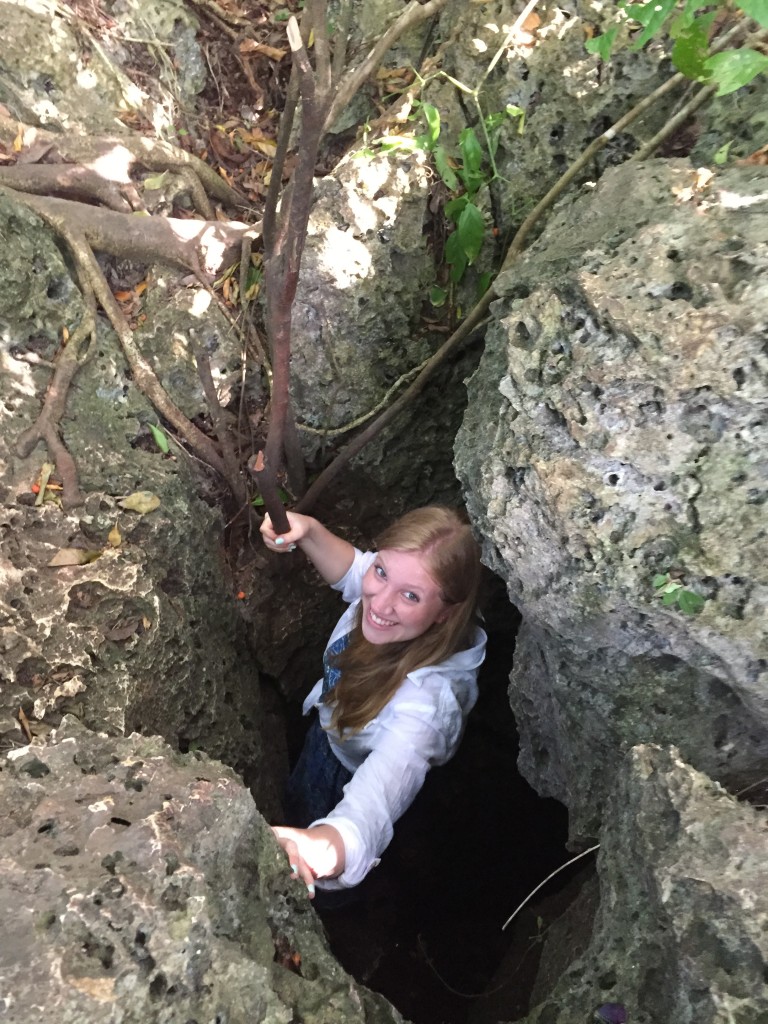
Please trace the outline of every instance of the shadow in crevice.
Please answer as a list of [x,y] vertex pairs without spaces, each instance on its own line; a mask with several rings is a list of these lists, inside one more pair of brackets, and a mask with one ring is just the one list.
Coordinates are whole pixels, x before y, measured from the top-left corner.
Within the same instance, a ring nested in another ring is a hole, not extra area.
[[[480,678],[480,700],[471,715],[460,750],[450,764],[432,771],[416,801],[396,826],[395,837],[378,867],[361,886],[361,901],[343,908],[320,912],[334,953],[345,968],[369,988],[384,994],[413,1024],[465,1024],[510,947],[510,934],[501,931],[504,920],[548,873],[566,860],[567,814],[561,803],[539,798],[517,771],[518,738],[507,695],[518,617],[503,597],[503,605],[496,601],[488,616],[489,650]],[[537,956],[522,957],[519,987],[510,1011],[524,1012]]]

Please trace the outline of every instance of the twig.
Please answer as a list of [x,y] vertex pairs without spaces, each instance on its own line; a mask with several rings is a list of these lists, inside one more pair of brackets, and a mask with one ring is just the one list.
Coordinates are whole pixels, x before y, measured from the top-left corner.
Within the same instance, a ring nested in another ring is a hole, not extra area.
[[740,798],[744,794],[753,789],[763,784],[768,783],[768,777],[759,780],[747,786],[735,794],[734,797],[736,799]]
[[325,119],[325,131],[331,127],[341,112],[355,95],[363,84],[378,66],[385,54],[400,37],[405,32],[440,11],[448,0],[428,0],[424,3],[420,3],[416,0],[412,0],[403,12],[384,34],[380,37],[363,62],[356,68],[352,70],[339,82],[336,95]]
[[505,922],[502,927],[503,932],[517,915],[541,888],[549,881],[559,873],[572,864],[598,849],[600,844],[595,845],[575,856],[554,870],[540,883],[530,892]]
[[336,428],[314,428],[305,424],[297,423],[297,428],[301,432],[322,437],[328,439],[340,436],[360,427],[386,407],[391,397],[401,386],[414,378],[426,366],[428,359],[420,364],[403,374],[394,382],[374,408],[346,424]]
[[[328,485],[336,479],[346,465],[372,440],[420,393],[435,370],[451,357],[470,333],[483,319],[492,301],[498,297],[494,283],[471,311],[463,322],[426,364],[418,377],[393,405],[386,410],[361,434],[340,451],[334,459],[318,477],[297,505],[297,511],[308,511]],[[571,165],[525,219],[518,229],[506,254],[499,273],[508,270],[519,256],[532,229],[593,157],[615,136],[668,92],[686,79],[679,72],[665,82],[593,141]],[[733,30],[722,40],[722,45],[734,35]]]
[[247,504],[247,493],[241,477],[239,463],[236,456],[232,439],[213,381],[208,355],[193,331],[189,331],[189,335],[198,369],[215,434],[221,448],[226,474],[227,484],[239,505]]
[[226,467],[213,442],[188,420],[168,396],[151,367],[140,352],[135,342],[132,331],[109,287],[89,245],[83,236],[75,234],[71,229],[52,220],[52,225],[66,241],[81,275],[89,284],[115,330],[137,385],[155,406],[158,411],[206,462],[212,468],[226,479]]
[[264,453],[264,465],[257,479],[260,488],[269,473],[276,488],[276,475],[286,454],[286,440],[291,457],[288,461],[289,481],[295,492],[303,488],[303,463],[300,457],[291,410],[290,391],[291,312],[296,292],[312,201],[314,171],[326,113],[330,102],[330,69],[325,31],[326,0],[313,0],[307,10],[315,36],[317,74],[313,73],[301,31],[294,17],[287,23],[287,34],[293,57],[293,66],[302,102],[302,121],[297,163],[292,177],[288,196],[284,195],[279,217],[269,229],[270,246],[265,254],[266,325],[273,373],[270,423]]
[[475,329],[480,325],[495,294],[490,289],[456,330],[428,361],[418,376],[403,394],[356,438],[348,444],[320,474],[296,506],[297,511],[306,512],[313,506],[319,496],[336,478],[348,463],[353,458],[394,419],[416,397],[421,393],[431,377],[461,346]]
[[346,51],[352,19],[352,0],[340,0],[340,13],[336,28],[333,48],[332,65],[332,80],[334,84],[338,83],[343,74],[346,60]]
[[[637,161],[646,159],[678,128],[687,121],[696,110],[715,95],[718,85],[703,86],[686,105],[682,107],[655,135],[630,157],[630,161]],[[735,26],[712,46],[711,52],[715,53],[720,51],[738,35],[745,31],[745,26],[742,22]],[[764,41],[768,33],[760,33],[757,37],[758,41]]]
[[259,450],[248,462],[248,468],[254,478],[264,503],[264,508],[269,515],[276,533],[280,534],[289,533],[290,527],[286,513],[278,492],[273,469],[267,464],[264,452]]

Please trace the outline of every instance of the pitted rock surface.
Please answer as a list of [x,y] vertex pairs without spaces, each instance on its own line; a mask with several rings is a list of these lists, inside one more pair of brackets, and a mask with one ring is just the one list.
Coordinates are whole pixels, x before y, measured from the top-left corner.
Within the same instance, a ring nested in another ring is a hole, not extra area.
[[[398,397],[446,337],[421,319],[434,278],[433,258],[425,242],[424,224],[428,214],[430,172],[423,154],[367,155],[354,151],[318,183],[292,319],[292,391],[303,450],[310,462],[327,448],[341,447],[354,435],[344,428],[369,422],[371,413]],[[437,501],[455,502],[459,496],[451,463],[451,445],[466,403],[465,379],[476,367],[478,351],[468,348],[459,358],[437,372],[426,391],[353,461],[363,488],[387,505],[390,520],[406,508]]]
[[591,941],[584,954],[574,959],[556,986],[525,1020],[525,1024],[562,1024],[591,1019],[596,1009],[604,1003],[622,1003],[632,1024],[667,1024],[671,1021],[690,1021],[699,1024],[768,1020],[768,990],[764,981],[768,970],[768,818],[765,812],[737,802],[718,785],[683,762],[675,750],[639,745],[626,758],[609,804],[598,860],[601,899]]
[[[83,314],[82,300],[49,230],[24,208],[0,198],[0,234],[7,245],[6,274],[0,286],[0,724],[0,749],[25,740],[18,709],[28,717],[33,733],[44,733],[67,712],[76,713],[88,726],[117,733],[139,730],[163,734],[169,742],[186,747],[196,744],[245,772],[266,814],[277,811],[277,779],[282,770],[281,731],[260,689],[246,628],[227,577],[221,542],[222,514],[202,498],[211,487],[180,453],[164,457],[154,444],[140,445],[156,415],[132,382],[114,334],[100,326],[91,357],[75,379],[61,426],[62,435],[77,464],[85,505],[66,512],[54,501],[37,505],[32,488],[48,455],[42,444],[23,460],[14,453],[17,436],[34,422],[47,387],[64,327],[73,332]],[[161,500],[158,509],[143,515],[122,509],[117,501],[136,490],[149,490]],[[228,352],[216,312],[195,323],[201,341],[217,339],[220,359]],[[90,564],[50,567],[52,557],[67,548],[83,549],[97,556]],[[190,327],[189,313],[168,300],[180,332]],[[202,410],[191,386],[187,390],[191,416]],[[175,370],[189,382],[190,366],[179,357]],[[108,539],[114,529],[120,534],[115,546]]]
[[[765,336],[768,302],[768,172],[762,167],[733,167],[718,173],[707,189],[696,186],[696,173],[682,162],[654,162],[609,170],[596,188],[560,205],[540,242],[501,280],[486,352],[470,387],[470,407],[457,443],[457,462],[474,519],[486,539],[485,560],[507,580],[510,596],[525,614],[510,694],[522,735],[521,769],[540,791],[569,805],[573,836],[595,835],[604,796],[623,753],[638,742],[675,743],[691,764],[738,788],[764,775],[768,746],[766,474],[767,413]],[[661,604],[652,586],[653,576],[670,571],[707,602],[693,617]]]
[[16,750],[0,769],[0,899],[6,923],[0,947],[0,1015],[11,1024],[106,1022],[110,1024],[168,1024],[191,1020],[289,1024],[298,1019],[324,1024],[344,1022],[399,1023],[402,1019],[386,1001],[355,984],[331,957],[319,922],[300,884],[289,879],[285,859],[247,790],[232,771],[200,754],[177,755],[158,737],[132,736],[120,739],[94,734],[69,717],[47,742]]

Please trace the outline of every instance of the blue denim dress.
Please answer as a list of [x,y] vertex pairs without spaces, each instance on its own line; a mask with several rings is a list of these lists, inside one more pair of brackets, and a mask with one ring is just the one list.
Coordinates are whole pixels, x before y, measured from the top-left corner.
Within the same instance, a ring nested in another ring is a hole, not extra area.
[[[352,779],[352,772],[343,766],[331,750],[326,733],[315,716],[306,736],[300,757],[288,780],[284,802],[285,824],[293,827],[306,828],[314,821],[327,815],[342,799],[344,786]],[[338,683],[342,671],[331,664],[332,657],[339,654],[348,646],[352,634],[346,634],[329,646],[325,653],[323,661],[323,683],[322,692],[324,698]]]

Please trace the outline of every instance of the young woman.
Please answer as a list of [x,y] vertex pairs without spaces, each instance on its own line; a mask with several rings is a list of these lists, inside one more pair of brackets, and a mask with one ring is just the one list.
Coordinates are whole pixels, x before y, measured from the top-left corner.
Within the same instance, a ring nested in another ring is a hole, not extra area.
[[303,704],[306,715],[315,707],[319,713],[309,730],[302,754],[289,782],[286,814],[295,827],[275,827],[273,831],[288,857],[293,874],[302,879],[313,898],[316,883],[325,890],[356,886],[376,864],[393,835],[393,825],[415,798],[430,766],[444,764],[456,752],[467,716],[477,700],[477,674],[485,654],[486,635],[476,624],[476,604],[480,573],[479,552],[468,525],[451,509],[434,506],[410,511],[377,538],[376,552],[361,552],[310,517],[289,513],[290,532],[276,536],[268,516],[260,528],[267,546],[276,553],[301,548],[319,572],[350,604],[332,632],[324,657],[324,673]]

